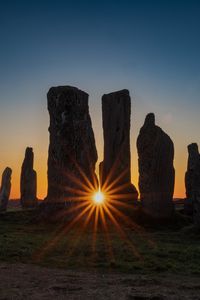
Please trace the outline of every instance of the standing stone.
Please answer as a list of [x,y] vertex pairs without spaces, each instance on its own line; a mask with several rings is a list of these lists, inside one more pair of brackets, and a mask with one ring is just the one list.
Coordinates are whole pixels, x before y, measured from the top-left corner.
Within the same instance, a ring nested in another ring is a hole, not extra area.
[[193,198],[192,196],[193,204],[193,217],[195,226],[199,228],[197,229],[200,229],[200,157],[197,162],[194,175],[193,192]]
[[200,156],[198,148],[198,145],[195,143],[193,143],[188,146],[188,162],[187,171],[185,175],[186,197],[187,197],[185,205],[185,209],[186,213],[190,214],[192,210],[195,225],[199,228],[200,228]]
[[135,187],[131,184],[130,147],[130,125],[131,105],[131,101],[128,90],[123,90],[115,92],[109,94],[103,95],[102,100],[103,127],[104,143],[104,160],[100,164],[99,168],[100,178],[100,184],[103,190],[109,189],[115,194],[122,194],[122,200],[128,198],[131,200],[137,200],[138,196],[138,193]]
[[22,165],[21,174],[20,188],[21,194],[21,203],[22,207],[27,208],[31,208],[36,206],[37,204],[37,195],[36,197],[37,189],[37,176],[36,172],[33,168],[34,158],[33,149],[29,147],[27,147],[25,153],[25,157]]
[[195,143],[191,143],[193,144],[188,145],[188,159],[187,170],[185,176],[185,180],[186,196],[184,208],[186,214],[193,214],[193,195],[194,181],[194,177],[196,168],[198,161],[200,158],[198,147],[199,146]]
[[51,87],[47,95],[48,101],[48,109],[50,116],[50,125],[49,129],[50,135],[50,141],[48,159],[48,192],[46,200],[46,203],[61,204],[69,205],[77,201],[79,197],[89,194],[93,189],[98,187],[97,180],[95,173],[95,166],[97,159],[97,153],[88,105],[88,94],[74,87],[68,86]]
[[146,117],[144,124],[140,131],[137,142],[139,169],[139,187],[142,206],[145,212],[151,216],[157,218],[167,218],[171,216],[174,210],[173,201],[174,184],[175,176],[175,171],[173,166],[174,154],[174,146],[172,141],[168,135],[159,127],[155,125],[155,117],[153,113],[149,113]]
[[2,179],[0,191],[0,211],[6,211],[10,195],[11,187],[11,179],[12,171],[8,166],[4,171],[2,175]]

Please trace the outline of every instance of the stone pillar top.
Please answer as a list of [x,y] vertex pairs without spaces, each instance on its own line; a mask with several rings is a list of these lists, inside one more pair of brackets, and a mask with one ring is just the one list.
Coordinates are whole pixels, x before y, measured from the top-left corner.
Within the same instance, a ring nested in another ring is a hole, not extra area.
[[147,115],[145,119],[144,126],[146,127],[149,126],[147,127],[151,126],[155,126],[155,117],[154,113],[151,113],[147,114]]
[[188,153],[191,154],[195,154],[193,155],[198,154],[199,156],[199,152],[197,143],[192,143],[188,145]]
[[115,97],[123,95],[129,96],[129,90],[125,89],[121,89],[123,90],[116,91],[106,94],[103,95],[102,100],[106,97],[110,97],[108,98],[106,99],[110,99],[113,95]]

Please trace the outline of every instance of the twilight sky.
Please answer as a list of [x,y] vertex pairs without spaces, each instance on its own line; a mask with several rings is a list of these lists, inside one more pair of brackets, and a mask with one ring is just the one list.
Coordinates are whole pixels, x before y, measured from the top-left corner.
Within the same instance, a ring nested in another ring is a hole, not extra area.
[[131,135],[132,175],[133,182],[137,185],[138,176],[137,169],[137,154],[135,145],[137,136],[147,113],[155,112],[157,124],[170,135],[175,145],[175,157],[176,179],[175,197],[184,197],[184,176],[187,160],[187,145],[192,142],[200,143],[200,2],[192,0],[180,1],[131,0],[83,1],[52,0],[17,1],[1,0],[0,5],[0,121],[0,173],[7,165],[13,169],[12,188],[12,197],[19,197],[19,176],[26,146],[32,146],[35,154],[35,168],[38,174],[38,196],[42,198],[46,195],[46,183],[49,119],[47,109],[46,93],[51,86],[62,85],[74,85],[90,94],[89,104],[99,157],[101,161],[103,147],[101,113],[101,95],[124,88],[129,89],[132,98]]

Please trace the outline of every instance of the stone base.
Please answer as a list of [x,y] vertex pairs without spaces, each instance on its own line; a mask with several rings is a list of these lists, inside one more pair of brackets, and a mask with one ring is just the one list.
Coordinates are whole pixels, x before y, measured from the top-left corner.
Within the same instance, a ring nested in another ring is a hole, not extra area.
[[72,220],[80,214],[83,209],[84,208],[77,206],[81,203],[79,202],[69,202],[71,201],[65,202],[60,202],[52,203],[45,200],[38,206],[38,210],[37,217],[38,221],[42,221],[59,222],[64,220],[65,221],[70,221]]
[[188,215],[189,216],[193,216],[193,203],[191,199],[185,199],[184,204],[184,214]]
[[25,201],[20,200],[22,201],[20,201],[22,208],[26,209],[31,208],[36,208],[38,205],[38,200],[37,199],[32,201],[26,201],[28,200]]

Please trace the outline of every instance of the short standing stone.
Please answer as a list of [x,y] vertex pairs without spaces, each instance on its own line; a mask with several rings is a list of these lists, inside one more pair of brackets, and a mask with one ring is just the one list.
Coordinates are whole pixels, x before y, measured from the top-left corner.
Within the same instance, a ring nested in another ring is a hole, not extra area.
[[29,208],[35,207],[37,204],[37,195],[36,197],[37,189],[37,176],[36,172],[33,168],[34,158],[33,149],[29,147],[26,148],[25,157],[22,165],[21,174],[20,188],[21,194],[21,203],[22,207]]
[[174,154],[174,148],[173,143],[169,136],[159,127],[155,125],[155,117],[153,113],[149,113],[146,117],[144,124],[140,131],[137,141],[137,145],[139,160],[139,187],[142,206],[145,212],[153,217],[160,218],[167,218],[171,216],[174,210],[173,201],[174,184],[175,176],[175,171],[173,166]]
[[122,201],[128,198],[133,201],[138,199],[138,193],[135,187],[131,184],[130,147],[130,125],[131,105],[131,101],[128,90],[122,90],[108,94],[102,96],[102,101],[103,125],[104,145],[104,160],[100,164],[99,168],[100,176],[100,184],[103,189],[109,189],[111,193],[117,194],[121,194]]
[[11,179],[12,171],[8,166],[4,171],[2,175],[2,179],[0,191],[0,211],[6,211],[10,195],[11,187]]
[[74,87],[68,86],[61,86],[57,87],[52,87],[49,91],[47,96],[48,100],[48,108],[50,116],[50,125],[49,129],[50,135],[50,140],[48,158],[48,194],[45,202],[49,205],[52,204],[61,204],[70,205],[78,200],[82,197],[88,194],[95,188],[97,188],[97,179],[95,173],[95,166],[97,159],[97,153],[91,121],[89,113],[88,100],[88,94]]

